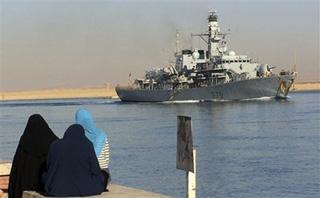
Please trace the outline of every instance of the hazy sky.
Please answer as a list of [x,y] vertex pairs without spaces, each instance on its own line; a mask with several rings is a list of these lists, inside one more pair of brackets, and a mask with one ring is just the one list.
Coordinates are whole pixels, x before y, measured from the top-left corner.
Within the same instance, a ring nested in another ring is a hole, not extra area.
[[[290,69],[294,63],[294,56],[296,52],[297,68],[299,74],[298,81],[313,81],[320,80],[319,50],[319,0],[303,0],[299,1],[289,0],[262,0],[196,1],[170,0],[164,1],[156,0],[142,1],[134,0],[128,1],[79,0],[0,0],[1,11],[0,70],[0,90],[16,90],[67,87],[83,87],[98,86],[108,82],[113,84],[122,83],[127,83],[129,73],[136,77],[141,77],[146,69],[167,65],[169,60],[174,60],[173,55],[175,44],[175,32],[177,28],[181,34],[182,49],[191,47],[190,34],[203,32],[207,30],[207,14],[210,9],[218,10],[219,20],[222,30],[230,29],[231,33],[228,38],[230,48],[238,54],[247,54],[263,63],[267,63],[280,69]],[[193,46],[198,47],[200,39],[194,39]]]

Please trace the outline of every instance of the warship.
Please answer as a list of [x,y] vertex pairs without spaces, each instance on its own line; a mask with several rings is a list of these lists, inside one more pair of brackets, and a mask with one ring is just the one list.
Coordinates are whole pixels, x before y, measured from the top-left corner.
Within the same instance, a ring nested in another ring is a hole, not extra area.
[[200,38],[207,44],[207,49],[190,49],[178,50],[178,38],[176,45],[175,62],[166,67],[154,69],[145,72],[144,78],[135,80],[127,86],[117,86],[116,91],[120,99],[127,102],[155,102],[196,100],[197,101],[210,101],[241,100],[262,98],[266,97],[279,98],[286,98],[297,74],[296,72],[282,71],[276,75],[272,71],[275,67],[259,63],[255,61],[246,55],[239,55],[227,48],[226,33],[222,33],[219,26],[217,13],[213,11],[208,14],[208,31],[200,34],[191,34]]

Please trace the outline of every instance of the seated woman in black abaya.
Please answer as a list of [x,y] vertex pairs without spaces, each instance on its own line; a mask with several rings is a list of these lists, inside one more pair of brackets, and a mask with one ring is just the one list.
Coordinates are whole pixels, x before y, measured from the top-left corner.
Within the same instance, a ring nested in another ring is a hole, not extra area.
[[101,194],[105,190],[107,181],[104,175],[100,169],[97,157],[96,157],[93,145],[86,137],[82,125],[74,124],[69,127],[66,131],[63,138],[52,143],[49,151],[47,163],[48,163],[48,172],[44,174],[43,178],[45,186],[45,195],[52,196],[66,197],[69,196],[88,196]]
[[46,121],[39,114],[35,114],[30,116],[23,134],[20,139],[16,152],[13,159],[12,166],[10,174],[8,192],[9,198],[18,198],[22,197],[23,191],[29,190],[41,192],[43,191],[43,186],[41,183],[41,175],[45,172],[47,155],[50,145],[53,141],[58,139],[56,135],[52,131],[49,127]]

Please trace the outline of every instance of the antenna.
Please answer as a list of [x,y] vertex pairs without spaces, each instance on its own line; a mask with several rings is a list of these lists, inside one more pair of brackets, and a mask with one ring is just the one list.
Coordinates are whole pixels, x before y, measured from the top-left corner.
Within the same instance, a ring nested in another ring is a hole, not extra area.
[[179,43],[180,45],[179,36],[179,32],[180,31],[176,30],[176,44],[175,55],[177,56],[180,50],[180,48]]
[[[296,49],[294,52],[294,62],[293,69],[293,73],[296,73],[297,71],[296,64],[297,60],[295,59],[297,59],[296,54]],[[297,89],[295,87],[295,83],[293,80],[292,86],[292,90],[293,90]]]
[[296,66],[297,62],[296,51],[295,49],[294,56],[294,68],[293,69],[295,73],[297,71]]
[[193,44],[194,46],[193,41],[193,37],[191,33],[190,35],[190,49],[193,50]]

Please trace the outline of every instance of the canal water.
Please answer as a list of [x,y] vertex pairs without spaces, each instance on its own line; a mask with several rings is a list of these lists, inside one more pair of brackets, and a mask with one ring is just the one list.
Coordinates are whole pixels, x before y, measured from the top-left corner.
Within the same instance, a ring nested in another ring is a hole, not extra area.
[[266,99],[250,101],[224,102],[146,103],[124,103],[117,100],[92,99],[14,101],[0,102],[0,160],[12,160],[19,139],[24,130],[28,118],[31,114],[40,113],[47,121],[54,132],[61,137],[68,126],[74,123],[74,113],[78,108],[83,107],[89,109],[93,115],[98,127],[106,131],[110,141],[112,182],[128,186],[161,193],[175,197],[185,197],[185,172],[176,169],[176,115],[186,115],[192,117],[194,146],[197,150],[197,197],[204,197],[320,197],[320,92],[306,92],[304,93],[291,93],[289,100],[280,100]]

